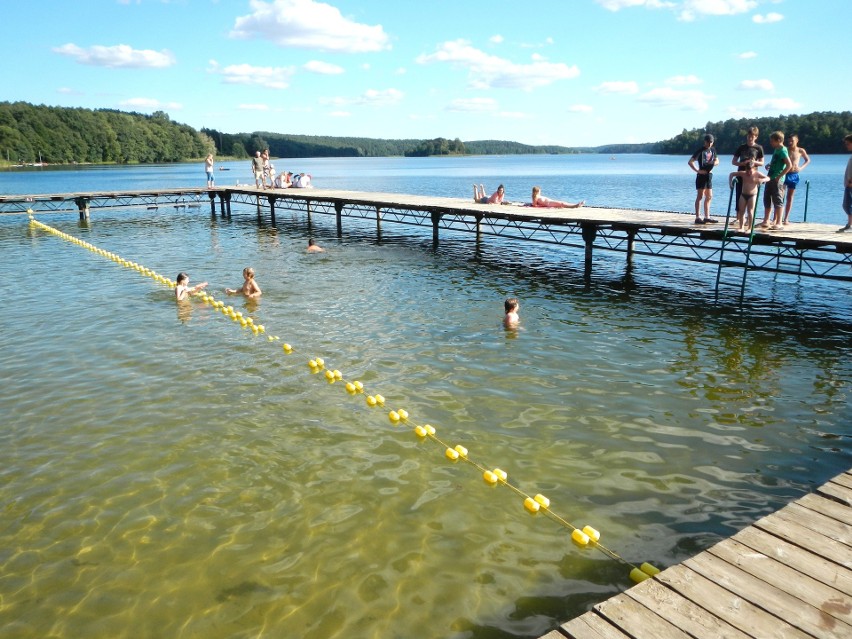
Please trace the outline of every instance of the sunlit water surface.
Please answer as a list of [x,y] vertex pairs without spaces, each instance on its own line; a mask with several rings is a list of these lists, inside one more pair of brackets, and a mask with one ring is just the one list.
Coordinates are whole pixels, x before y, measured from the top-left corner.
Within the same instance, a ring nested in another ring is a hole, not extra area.
[[[627,566],[569,543],[567,530],[545,516],[529,516],[515,492],[487,485],[473,465],[447,462],[442,446],[415,437],[411,425],[430,423],[448,445],[463,444],[484,467],[506,469],[510,481],[529,494],[543,493],[566,521],[599,529],[606,545],[630,562],[671,566],[783,505],[851,466],[849,393],[852,374],[848,285],[752,274],[746,302],[713,301],[711,268],[640,258],[627,276],[621,254],[596,254],[592,286],[584,286],[581,252],[487,239],[478,248],[469,236],[448,234],[433,251],[430,230],[384,224],[380,240],[371,225],[347,219],[339,239],[332,218],[285,213],[259,223],[252,209],[235,209],[232,219],[211,218],[208,208],[156,210],[95,211],[87,224],[73,214],[42,215],[43,222],[171,277],[183,269],[217,295],[241,282],[241,267],[252,264],[265,294],[256,306],[230,297],[230,302],[296,349],[291,355],[199,302],[177,305],[171,292],[137,273],[28,225],[21,216],[0,218],[0,259],[4,275],[0,467],[0,635],[7,637],[536,637],[630,585]],[[427,192],[427,185],[456,181],[455,194],[498,160],[485,158],[468,169],[434,164],[384,160],[384,168],[345,160],[299,161],[338,176],[333,187]],[[201,184],[198,166],[0,174],[3,192],[49,192]],[[388,400],[381,410],[310,372],[306,361],[317,356]],[[688,210],[657,191],[674,173],[661,164],[657,174],[630,176],[644,184],[640,207]],[[584,179],[581,196],[604,203],[617,180],[608,169],[603,177]],[[521,298],[521,330],[507,333],[501,326],[502,301],[511,294]],[[398,407],[409,411],[411,424],[393,427],[385,415]],[[567,174],[554,172],[547,192],[558,198]],[[319,256],[303,252],[309,234],[328,250]],[[524,159],[514,159],[515,173],[531,172]]]

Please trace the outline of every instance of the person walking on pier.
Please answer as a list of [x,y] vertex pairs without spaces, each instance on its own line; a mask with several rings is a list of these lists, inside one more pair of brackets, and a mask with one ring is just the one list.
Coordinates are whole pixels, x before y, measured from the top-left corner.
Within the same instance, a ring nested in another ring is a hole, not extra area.
[[[852,231],[852,157],[849,158],[844,177],[844,192],[842,205],[843,209],[847,216],[847,221],[846,225],[838,230],[838,232],[847,232]],[[844,142],[847,152],[852,152],[852,134],[844,136]]]
[[263,177],[263,161],[260,151],[256,151],[256,154],[254,158],[252,158],[251,165],[253,175],[255,180],[256,188],[261,188],[261,181]]
[[[696,174],[695,184],[696,188],[696,198],[694,203],[695,217],[695,224],[704,224],[715,223],[718,221],[710,217],[710,208],[713,195],[712,190],[712,170],[719,162],[716,151],[713,147],[714,143],[714,136],[706,133],[703,146],[695,151],[688,161],[688,165]],[[702,198],[704,215],[703,220],[700,214]]]
[[208,154],[205,163],[205,168],[207,180],[207,188],[210,189],[214,187],[214,160],[212,154]]
[[476,184],[473,185],[474,191],[474,202],[482,204],[502,204],[504,197],[504,187],[501,183],[495,192],[490,196],[486,196],[485,192],[484,185],[480,184],[478,188]]
[[554,208],[579,208],[585,205],[585,201],[584,200],[574,204],[568,202],[550,199],[539,194],[542,192],[539,186],[532,187],[531,206],[535,207]]

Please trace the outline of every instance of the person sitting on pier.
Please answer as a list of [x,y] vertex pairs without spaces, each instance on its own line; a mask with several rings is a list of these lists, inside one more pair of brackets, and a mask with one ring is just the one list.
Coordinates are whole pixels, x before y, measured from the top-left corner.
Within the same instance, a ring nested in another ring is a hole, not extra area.
[[501,183],[495,192],[490,197],[486,196],[484,187],[481,183],[478,188],[475,183],[473,186],[474,190],[474,202],[482,204],[499,204],[503,203],[504,195],[504,187]]
[[531,205],[534,207],[559,208],[579,208],[585,205],[585,200],[573,204],[568,202],[553,200],[540,195],[541,191],[540,186],[534,186],[532,189],[532,201]]
[[760,173],[755,164],[750,164],[743,170],[730,173],[729,180],[733,188],[733,179],[738,180],[740,194],[736,204],[736,230],[748,232],[751,228],[751,222],[753,218],[756,205],[756,198],[759,184],[769,181],[769,177]]
[[312,238],[308,239],[307,253],[320,253],[326,250],[316,244]]
[[188,287],[189,277],[185,272],[181,272],[176,276],[175,296],[178,301],[183,301],[188,299],[188,298],[204,288],[209,284],[206,281],[192,287]]
[[311,179],[312,179],[310,174],[301,173],[299,174],[291,174],[292,187],[297,188],[312,188]]
[[290,175],[287,171],[283,171],[278,173],[274,181],[274,188],[279,189],[289,188],[291,186],[290,179]]
[[247,297],[252,298],[257,298],[261,296],[262,292],[258,284],[254,278],[256,273],[252,267],[247,267],[243,269],[244,282],[241,288],[235,289],[226,288],[225,291],[228,295],[233,294],[241,293]]

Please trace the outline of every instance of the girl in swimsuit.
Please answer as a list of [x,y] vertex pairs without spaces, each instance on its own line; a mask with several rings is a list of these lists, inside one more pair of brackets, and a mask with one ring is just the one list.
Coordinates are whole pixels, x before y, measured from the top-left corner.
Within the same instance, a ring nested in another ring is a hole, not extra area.
[[755,210],[757,192],[760,184],[769,181],[769,177],[758,172],[755,163],[749,163],[748,167],[744,170],[732,172],[729,177],[729,182],[733,182],[734,178],[738,179],[742,186],[740,196],[737,202],[736,224],[737,228],[735,230],[743,231],[751,229],[751,219]]
[[567,202],[557,200],[553,200],[540,195],[541,191],[540,187],[534,186],[532,190],[532,206],[535,207],[558,208],[578,208],[584,206],[585,201],[584,200],[574,204]]
[[500,205],[503,201],[504,195],[504,188],[502,184],[499,185],[497,190],[490,197],[486,196],[484,186],[480,184],[478,188],[476,184],[473,185],[474,191],[474,202],[482,204],[492,204],[496,203]]

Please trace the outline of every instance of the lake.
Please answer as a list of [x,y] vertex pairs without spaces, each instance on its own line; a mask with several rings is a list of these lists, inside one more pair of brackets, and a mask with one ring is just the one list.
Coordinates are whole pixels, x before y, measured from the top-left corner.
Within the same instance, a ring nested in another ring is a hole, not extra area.
[[[252,207],[236,207],[230,220],[201,209],[94,210],[88,223],[72,212],[38,217],[51,226],[172,278],[181,270],[267,330],[258,337],[200,301],[177,305],[171,290],[76,245],[29,226],[24,216],[0,216],[0,259],[8,308],[0,315],[3,424],[0,444],[0,635],[11,637],[433,637],[474,638],[535,637],[631,585],[628,567],[595,550],[574,547],[568,529],[543,515],[529,516],[520,497],[506,487],[488,485],[473,465],[446,460],[443,447],[412,433],[413,424],[432,424],[443,442],[466,446],[473,461],[506,470],[510,482],[532,496],[541,492],[570,524],[601,530],[601,542],[632,564],[648,561],[663,568],[684,560],[852,466],[850,438],[852,374],[849,285],[763,273],[752,274],[743,304],[712,298],[713,268],[638,257],[627,274],[623,254],[596,252],[592,286],[584,283],[582,251],[489,238],[477,246],[471,237],[447,232],[433,250],[430,229],[386,224],[379,239],[372,224],[347,218],[338,238],[334,218],[277,211],[275,224],[257,220]],[[525,201],[534,182],[549,196],[610,206],[690,211],[695,182],[684,158],[652,156],[535,156],[522,157],[275,160],[277,169],[311,172],[318,187],[470,197],[473,182],[506,186],[509,199]],[[202,165],[0,171],[0,193],[37,193],[202,186]],[[842,224],[840,180],[847,156],[816,156],[806,173],[811,182],[808,220]],[[264,294],[258,303],[224,295],[252,265]],[[354,396],[307,366],[317,356],[368,391]],[[521,329],[507,332],[501,325],[503,299],[520,297]],[[248,164],[241,161],[216,174],[217,183],[248,182]],[[394,426],[386,416],[389,410],[407,410],[410,423]],[[713,211],[721,217],[728,190],[718,187]],[[308,236],[326,248],[322,255],[305,253]],[[385,408],[368,407],[365,394],[385,396]]]

